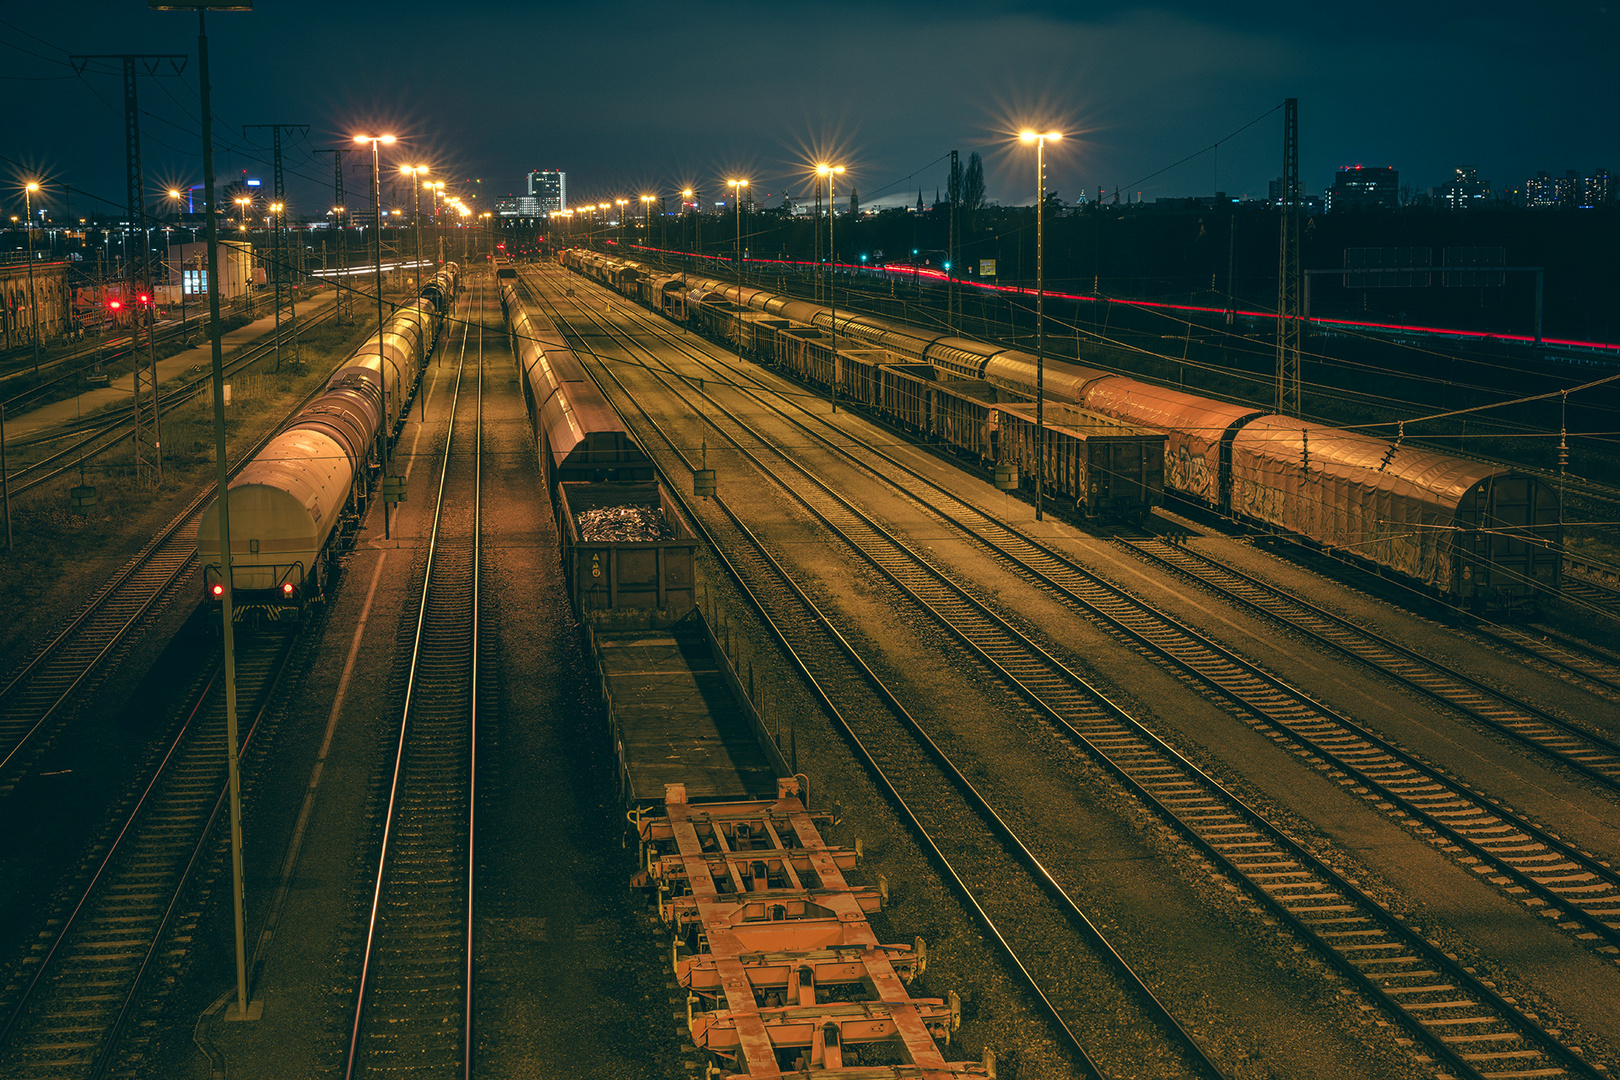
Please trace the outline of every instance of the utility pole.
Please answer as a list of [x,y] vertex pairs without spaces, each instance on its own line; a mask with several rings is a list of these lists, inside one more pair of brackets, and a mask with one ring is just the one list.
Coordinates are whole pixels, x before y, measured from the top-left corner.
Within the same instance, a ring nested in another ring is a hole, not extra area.
[[961,177],[958,151],[954,149],[950,152],[950,169],[948,185],[950,209],[947,279],[948,283],[947,326],[954,334],[956,326],[956,288],[958,236],[957,232],[958,206],[961,188]]
[[1283,143],[1282,201],[1280,211],[1279,280],[1275,411],[1282,415],[1299,416],[1301,408],[1301,282],[1299,223],[1300,188],[1297,97],[1285,100]]
[[[279,323],[282,302],[283,260],[280,248],[282,217],[285,206],[285,195],[281,138],[284,129],[290,134],[307,135],[309,124],[254,124],[243,126],[244,138],[250,129],[272,129],[274,203],[279,204],[283,209],[275,213],[271,221],[274,229],[272,262],[275,292],[275,306],[277,321],[276,351],[278,371],[280,365],[281,345]],[[293,281],[293,289],[297,287],[296,274]],[[292,334],[296,342],[296,326]],[[298,264],[301,270],[302,261],[300,257]]]
[[[155,295],[151,290],[150,248],[140,144],[138,93],[139,62],[149,77],[157,77],[167,60],[170,75],[180,75],[189,57],[185,54],[90,54],[69,56],[75,72],[82,75],[90,60],[115,60],[121,63],[125,103],[126,137],[126,183],[128,228],[139,225],[142,241],[139,261],[128,264],[126,280],[131,288],[126,301],[134,303],[135,319],[144,320],[147,333],[147,364],[145,370],[137,360],[133,376],[133,440],[136,482],[162,483],[160,413],[153,323],[155,316]],[[143,379],[147,380],[151,398],[150,458],[146,446],[148,435],[142,412]],[[138,355],[139,320],[132,327],[132,350]],[[153,297],[152,303],[142,304],[139,299],[142,294]]]
[[333,209],[338,234],[337,255],[337,271],[335,275],[338,292],[336,301],[339,320],[352,320],[352,295],[346,283],[349,265],[347,249],[347,214],[343,164],[344,148],[328,148],[315,151],[334,153],[334,200]]

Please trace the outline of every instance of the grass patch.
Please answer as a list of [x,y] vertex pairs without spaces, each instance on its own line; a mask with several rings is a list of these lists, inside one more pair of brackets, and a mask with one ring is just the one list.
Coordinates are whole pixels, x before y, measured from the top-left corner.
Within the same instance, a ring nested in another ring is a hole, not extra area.
[[[78,469],[13,501],[11,508],[13,547],[0,561],[0,607],[7,615],[0,627],[0,647],[16,659],[40,633],[73,612],[192,498],[214,482],[213,394],[205,393],[162,414],[162,480],[155,484],[136,480],[131,442],[122,440],[100,456],[83,463],[83,483],[96,487],[97,503],[87,514],[72,513],[69,489],[82,483]],[[300,332],[303,365],[289,364],[285,348],[279,372],[273,352],[231,378],[232,404],[226,408],[227,459],[234,465],[247,447],[281,424],[295,405],[330,374],[375,328],[375,320],[343,325],[330,321]],[[8,463],[12,472],[26,462],[13,453]],[[37,458],[50,447],[30,448]]]

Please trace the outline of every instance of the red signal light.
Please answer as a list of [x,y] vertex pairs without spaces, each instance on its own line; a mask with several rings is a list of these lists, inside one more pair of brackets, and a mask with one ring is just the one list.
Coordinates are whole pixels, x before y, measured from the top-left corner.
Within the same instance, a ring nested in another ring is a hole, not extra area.
[[292,583],[289,582],[282,585],[282,591],[285,596],[290,598],[294,592],[294,587]]
[[139,305],[144,306],[151,304],[151,297],[147,294],[140,294],[138,297],[138,301]]
[[214,597],[222,597],[224,590],[223,583],[216,583],[211,588],[211,592]]
[[122,302],[118,300],[114,299],[108,301],[108,306],[109,310],[116,311],[122,308]]

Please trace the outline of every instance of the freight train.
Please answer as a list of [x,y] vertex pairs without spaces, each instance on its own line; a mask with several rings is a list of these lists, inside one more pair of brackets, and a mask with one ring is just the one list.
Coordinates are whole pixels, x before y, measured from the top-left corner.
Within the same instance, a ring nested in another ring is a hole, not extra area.
[[[1091,424],[1098,415],[1115,424],[1145,427],[1164,434],[1162,489],[1180,499],[1274,534],[1290,537],[1416,585],[1450,604],[1477,610],[1525,610],[1559,587],[1562,543],[1560,500],[1555,486],[1525,472],[1214,399],[1062,360],[1048,359],[1043,367],[1047,414],[1059,425]],[[567,249],[564,264],[680,322],[696,325],[761,359],[794,368],[793,349],[776,344],[785,335],[839,335],[838,359],[810,378],[860,402],[871,400],[866,367],[841,358],[871,348],[927,368],[935,382],[967,378],[1030,399],[1034,398],[1037,360],[1027,352],[712,279],[691,279],[582,249]],[[774,328],[771,349],[761,349],[761,326],[775,320],[803,330]],[[990,461],[1007,449],[985,437],[977,443]],[[1065,491],[1090,512],[1080,493]]]
[[[425,284],[416,300],[398,309],[336,369],[320,394],[235,475],[229,486],[233,616],[239,620],[295,621],[310,602],[320,599],[333,554],[358,525],[360,512],[373,491],[368,463],[379,450],[379,432],[394,437],[459,289],[460,267],[450,262]],[[217,501],[204,510],[198,530],[198,546],[207,601],[220,602],[223,596]]]
[[942,1050],[961,1021],[957,998],[913,998],[907,989],[927,965],[924,945],[880,945],[866,917],[882,905],[881,891],[847,882],[859,851],[829,845],[821,833],[830,816],[808,811],[808,779],[793,772],[698,601],[696,573],[699,538],[679,503],[655,476],[653,463],[519,279],[503,274],[502,300],[542,470],[557,519],[567,591],[597,667],[618,791],[634,833],[639,863],[631,885],[645,891],[671,935],[674,976],[688,994],[687,1033],[705,1059],[704,1077],[815,1075],[835,1080],[887,1077],[993,1078],[994,1061],[949,1062]]
[[685,281],[681,276],[651,273],[639,265],[569,248],[564,263],[747,355],[776,366],[807,383],[835,391],[839,400],[862,407],[988,469],[1001,468],[1001,486],[1032,488],[1040,471],[1044,496],[1092,519],[1141,521],[1162,501],[1165,439],[1161,431],[1080,408],[1045,418],[1043,439],[1038,437],[1033,397],[1014,387],[994,385],[964,370],[945,370],[876,338],[851,338],[851,316],[838,312],[839,343],[834,350],[828,310],[812,303],[706,280]]

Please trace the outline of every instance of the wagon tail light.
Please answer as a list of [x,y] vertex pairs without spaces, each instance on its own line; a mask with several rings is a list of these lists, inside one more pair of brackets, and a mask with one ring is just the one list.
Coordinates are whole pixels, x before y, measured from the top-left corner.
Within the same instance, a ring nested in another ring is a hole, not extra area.
[[222,583],[214,583],[210,589],[210,594],[216,598],[222,598],[224,591],[224,587]]
[[284,596],[284,597],[291,598],[294,593],[294,585],[289,582],[282,584],[281,590]]

